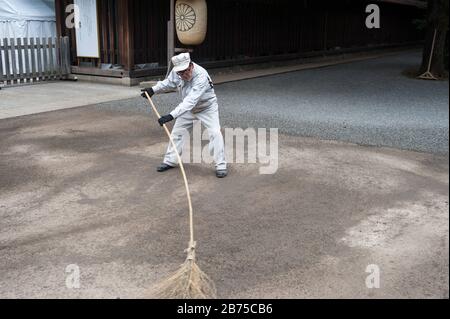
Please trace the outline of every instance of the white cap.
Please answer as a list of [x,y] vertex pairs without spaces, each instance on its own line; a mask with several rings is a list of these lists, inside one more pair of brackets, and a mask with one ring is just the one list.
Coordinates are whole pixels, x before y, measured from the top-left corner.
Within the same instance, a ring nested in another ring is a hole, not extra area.
[[190,54],[188,53],[182,53],[178,55],[177,55],[172,58],[172,62],[174,66],[173,70],[176,72],[178,72],[186,70],[188,68],[189,68],[191,61]]

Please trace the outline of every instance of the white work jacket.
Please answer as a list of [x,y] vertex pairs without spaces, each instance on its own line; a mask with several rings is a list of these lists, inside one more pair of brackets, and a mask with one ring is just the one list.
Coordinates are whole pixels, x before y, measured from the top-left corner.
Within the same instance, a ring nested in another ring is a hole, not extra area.
[[189,111],[193,113],[198,113],[217,105],[217,99],[212,82],[207,71],[202,67],[194,63],[193,78],[189,81],[184,81],[177,73],[172,70],[169,75],[168,78],[163,81],[158,82],[157,85],[152,88],[155,93],[159,93],[168,90],[177,88],[182,97],[182,101],[170,114],[175,118],[176,118]]

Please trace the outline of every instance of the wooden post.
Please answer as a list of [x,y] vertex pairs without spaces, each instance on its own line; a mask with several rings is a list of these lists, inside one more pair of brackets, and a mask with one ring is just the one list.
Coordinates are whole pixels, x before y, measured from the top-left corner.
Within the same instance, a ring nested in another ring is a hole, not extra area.
[[34,38],[30,38],[31,58],[31,78],[33,81],[34,82],[37,80],[38,76],[37,72],[36,63],[37,50],[35,44],[35,40]]
[[56,26],[57,36],[58,38],[62,36],[63,19],[64,19],[63,11],[62,0],[55,0],[55,4],[56,22]]
[[[4,81],[3,68],[3,59],[2,55],[5,54],[2,52],[4,52],[2,48],[1,38],[0,41],[0,87],[2,86]],[[6,79],[6,76],[5,77]]]
[[98,15],[100,20],[99,22],[99,26],[101,33],[101,37],[100,41],[101,45],[100,50],[100,58],[103,63],[110,63],[109,55],[108,40],[108,27],[107,29],[108,23],[107,25],[108,19],[108,3],[106,2],[98,1]]
[[109,9],[108,14],[109,33],[110,53],[110,63],[113,64],[117,64],[118,62],[118,53],[116,50],[116,39],[114,29],[114,24],[116,23],[114,17],[114,9],[115,9],[113,5],[107,8]]
[[67,37],[63,37],[62,39],[62,43],[61,47],[63,51],[62,55],[64,59],[64,63],[63,63],[65,67],[63,69],[65,73],[65,75],[69,75],[71,73],[71,69],[70,50],[70,45],[69,38]]
[[49,70],[50,78],[53,79],[54,79],[55,75],[54,56],[53,47],[53,38],[51,37],[48,38],[49,54]]
[[17,38],[17,51],[18,63],[19,65],[17,79],[18,77],[18,83],[23,83],[24,81],[25,76],[24,73],[24,68],[22,48],[22,40],[21,38]]
[[61,53],[60,38],[59,37],[55,38],[55,71],[57,80],[62,78],[61,73],[61,67],[62,69],[61,60]]
[[37,60],[37,75],[39,79],[39,81],[42,81],[43,77],[42,57],[42,53],[41,51],[42,45],[41,47],[41,42],[40,38],[36,38],[36,42]]
[[24,48],[24,55],[25,63],[24,68],[25,70],[24,75],[27,82],[31,82],[31,78],[30,63],[29,58],[30,60],[29,42],[28,38],[24,38],[24,44],[23,42]]
[[12,84],[14,84],[14,82],[17,76],[18,72],[17,72],[16,53],[15,39],[14,38],[10,38],[10,46],[12,70]]
[[3,49],[5,60],[5,68],[6,72],[5,73],[6,82],[8,85],[8,81],[12,78],[11,77],[10,59],[9,56],[8,39],[6,38],[4,38],[3,43]]
[[43,56],[43,80],[49,80],[49,69],[48,58],[48,54],[47,47],[48,43],[46,38],[42,38],[42,44],[43,52],[42,50]]
[[119,48],[120,62],[124,67],[125,71],[132,71],[134,66],[134,31],[132,23],[133,19],[132,1],[128,0],[117,0],[118,10],[118,22],[119,44]]
[[167,77],[171,69],[171,59],[175,52],[175,0],[170,0],[170,17],[168,22],[167,33],[168,31],[167,38],[168,42],[167,47],[167,73],[166,77]]

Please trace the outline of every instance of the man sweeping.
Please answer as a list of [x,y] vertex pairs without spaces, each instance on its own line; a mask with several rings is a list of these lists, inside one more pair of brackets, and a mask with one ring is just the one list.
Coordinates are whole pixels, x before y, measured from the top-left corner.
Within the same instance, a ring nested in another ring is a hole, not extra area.
[[[151,97],[155,94],[169,90],[178,88],[181,94],[183,100],[170,114],[163,116],[158,120],[161,126],[176,119],[172,132],[172,137],[179,153],[181,155],[184,142],[184,132],[192,128],[194,120],[199,119],[209,132],[210,148],[213,152],[216,166],[216,175],[219,179],[228,176],[227,165],[225,158],[224,141],[221,131],[219,116],[217,99],[212,82],[207,71],[202,67],[191,61],[189,53],[183,53],[173,57],[172,62],[174,67],[166,80],[158,82],[156,86],[142,90],[142,97],[147,98],[145,92]],[[163,163],[157,167],[157,172],[164,172],[177,166],[178,164],[176,153],[171,144],[169,144]]]

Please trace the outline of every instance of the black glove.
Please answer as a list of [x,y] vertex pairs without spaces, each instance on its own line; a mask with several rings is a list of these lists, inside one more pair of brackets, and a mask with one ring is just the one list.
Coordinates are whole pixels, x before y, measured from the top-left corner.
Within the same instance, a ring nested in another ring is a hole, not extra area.
[[152,88],[146,88],[141,90],[142,94],[140,95],[144,98],[147,99],[147,97],[145,93],[149,93],[147,94],[151,97],[155,94]]
[[166,123],[171,121],[175,119],[174,118],[173,116],[169,114],[169,115],[162,116],[158,121],[161,126],[162,126]]

